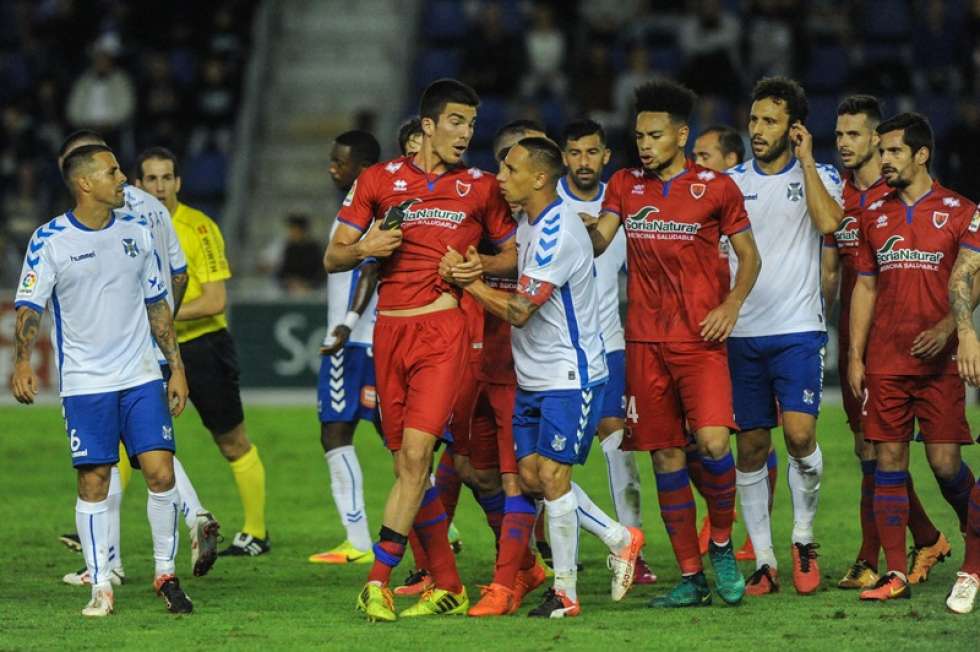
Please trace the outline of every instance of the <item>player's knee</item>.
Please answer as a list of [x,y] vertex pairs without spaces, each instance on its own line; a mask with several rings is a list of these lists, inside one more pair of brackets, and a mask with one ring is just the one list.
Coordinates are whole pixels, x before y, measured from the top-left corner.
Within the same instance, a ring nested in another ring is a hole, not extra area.
[[247,453],[251,448],[251,444],[244,429],[244,424],[240,424],[228,432],[219,434],[217,433],[212,433],[213,438],[223,456],[229,461],[234,461],[240,458]]
[[483,495],[490,495],[498,493],[502,488],[500,473],[496,469],[484,470],[473,469],[474,483],[478,492]]
[[790,455],[797,457],[803,457],[812,453],[815,447],[815,429],[804,426],[791,429],[784,428],[784,432],[787,449]]
[[529,463],[520,463],[518,476],[519,480],[519,486],[522,493],[539,497],[543,495],[543,489],[538,474],[536,466]]
[[144,466],[142,470],[149,491],[156,493],[166,492],[173,488],[175,484],[175,480],[173,467],[160,464],[151,469]]
[[404,447],[399,451],[398,460],[398,476],[401,480],[405,480],[411,482],[417,482],[421,485],[428,480],[431,460],[431,456],[428,452],[419,447]]
[[951,447],[943,447],[938,450],[927,451],[927,458],[931,469],[935,477],[941,480],[951,480],[956,477],[960,470],[961,464],[961,458],[958,450],[947,449]]
[[723,458],[730,453],[730,445],[728,433],[721,434],[717,434],[712,433],[711,435],[699,436],[698,441],[697,450],[701,456],[716,460]]
[[571,491],[571,467],[569,466],[556,463],[547,463],[539,466],[539,476],[545,497],[550,500],[554,500]]
[[744,442],[740,440],[737,445],[737,469],[744,472],[756,471],[764,466],[768,457],[769,446],[754,442]]
[[328,452],[337,448],[352,445],[354,432],[355,428],[355,424],[342,422],[333,422],[331,423],[321,423],[321,442],[324,452]]
[[78,469],[78,478],[77,487],[78,497],[87,502],[100,502],[106,498],[108,494],[111,467],[107,466],[93,466],[89,467],[83,467]]

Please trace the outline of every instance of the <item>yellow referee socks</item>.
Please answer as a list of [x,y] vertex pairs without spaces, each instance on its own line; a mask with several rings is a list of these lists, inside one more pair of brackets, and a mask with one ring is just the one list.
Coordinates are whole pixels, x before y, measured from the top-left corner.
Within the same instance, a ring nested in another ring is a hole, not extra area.
[[124,444],[120,442],[119,447],[119,460],[117,464],[119,472],[122,490],[125,491],[130,481],[133,470]]
[[266,539],[265,506],[266,501],[265,486],[265,470],[256,446],[253,444],[248,452],[240,458],[230,463],[242,504],[245,517],[242,531],[260,539]]

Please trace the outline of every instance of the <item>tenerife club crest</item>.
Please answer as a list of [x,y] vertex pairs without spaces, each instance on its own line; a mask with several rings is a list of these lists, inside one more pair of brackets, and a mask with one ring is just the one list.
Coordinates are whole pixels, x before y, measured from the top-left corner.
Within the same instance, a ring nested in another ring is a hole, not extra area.
[[138,257],[139,253],[139,249],[137,244],[134,239],[130,238],[124,238],[122,242],[125,254],[132,258]]
[[803,198],[803,188],[801,182],[790,182],[787,188],[787,197],[790,201],[797,202]]

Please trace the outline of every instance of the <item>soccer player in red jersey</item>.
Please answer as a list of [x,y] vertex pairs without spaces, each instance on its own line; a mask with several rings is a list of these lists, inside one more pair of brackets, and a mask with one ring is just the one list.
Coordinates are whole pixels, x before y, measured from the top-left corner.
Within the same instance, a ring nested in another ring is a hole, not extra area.
[[489,274],[512,275],[516,267],[515,226],[494,176],[460,163],[472,137],[479,100],[474,90],[455,80],[443,79],[432,83],[422,94],[419,113],[423,130],[422,149],[413,157],[402,157],[367,168],[357,179],[337,217],[341,223],[328,246],[325,262],[328,272],[350,269],[369,256],[381,260],[377,324],[374,338],[379,406],[386,445],[395,455],[396,479],[385,508],[379,540],[374,547],[375,561],[356,605],[372,620],[396,620],[392,595],[388,587],[391,571],[403,556],[409,530],[414,529],[426,552],[435,589],[424,592],[419,602],[401,613],[403,617],[464,613],[469,605],[447,537],[447,518],[436,489],[428,482],[435,444],[445,431],[457,394],[457,380],[464,371],[469,341],[465,317],[458,307],[460,291],[439,277],[438,266],[448,247],[464,251],[486,235],[502,253],[484,257],[480,264]]
[[[822,260],[822,280],[825,308],[828,314],[840,291],[840,313],[838,325],[838,371],[841,383],[843,404],[849,425],[854,436],[855,453],[861,463],[862,475],[860,509],[862,543],[855,562],[837,585],[844,589],[868,589],[877,584],[880,547],[873,507],[876,462],[874,445],[864,439],[861,424],[861,400],[847,390],[850,304],[852,292],[857,278],[854,262],[860,241],[860,222],[864,209],[885,196],[891,189],[881,176],[881,163],[878,151],[879,139],[875,130],[882,117],[880,101],[871,95],[854,95],[844,99],[839,106],[835,133],[838,152],[845,170],[843,195],[844,215],[840,228],[833,234],[826,237]],[[909,527],[914,539],[913,559],[909,575],[910,583],[914,584],[927,578],[930,569],[949,553],[949,543],[931,522],[920,502],[909,477]]]
[[[688,124],[697,97],[690,89],[664,79],[637,88],[635,137],[642,168],[618,170],[609,181],[601,214],[591,231],[597,254],[605,250],[621,223],[626,227],[629,308],[626,327],[628,426],[624,449],[651,451],[662,515],[684,578],[668,595],[656,599],[651,606],[675,607],[703,605],[711,600],[698,549],[695,505],[686,466],[686,422],[694,432],[703,462],[712,533],[710,556],[717,575],[717,590],[726,602],[737,603],[745,592],[744,580],[736,565],[730,539],[735,493],[735,470],[728,440],[735,427],[725,341],[736,321],[740,306],[750,291],[761,266],[740,191],[728,177],[687,161],[684,151],[690,132]],[[740,262],[733,289],[725,294],[717,275],[719,239],[726,234]]]
[[868,206],[860,227],[860,242],[854,263],[859,276],[852,293],[850,322],[849,387],[856,397],[864,396],[864,437],[875,444],[877,462],[873,510],[888,569],[874,587],[860,593],[861,600],[885,600],[910,597],[904,544],[909,515],[908,478],[909,446],[917,419],[924,440],[926,456],[944,496],[957,513],[965,532],[969,498],[975,479],[961,457],[961,446],[973,443],[965,416],[965,387],[957,375],[955,325],[946,290],[959,249],[980,250],[980,218],[973,222],[977,205],[935,182],[928,171],[934,148],[932,130],[927,120],[919,114],[903,113],[877,125],[882,175],[892,192]]

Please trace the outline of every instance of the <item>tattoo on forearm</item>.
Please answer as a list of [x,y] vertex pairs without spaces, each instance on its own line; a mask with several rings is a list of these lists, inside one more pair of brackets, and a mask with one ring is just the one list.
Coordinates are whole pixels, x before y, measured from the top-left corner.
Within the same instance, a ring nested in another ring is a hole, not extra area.
[[189,281],[189,277],[187,273],[180,273],[172,276],[172,286],[174,301],[173,310],[173,314],[176,315],[182,303]]
[[40,320],[40,314],[29,308],[22,308],[17,312],[16,331],[16,362],[30,362],[33,347],[39,332]]
[[176,338],[172,317],[165,301],[158,301],[147,306],[147,313],[152,334],[163,355],[172,369],[181,367],[182,363]]
[[980,267],[980,253],[970,251],[963,249],[959,254],[951,274],[952,280],[950,291],[950,297],[951,311],[954,317],[957,328],[966,327],[973,331],[973,307],[972,284],[974,275]]
[[511,323],[524,323],[535,310],[537,306],[526,297],[520,294],[512,294],[507,301],[507,320]]

